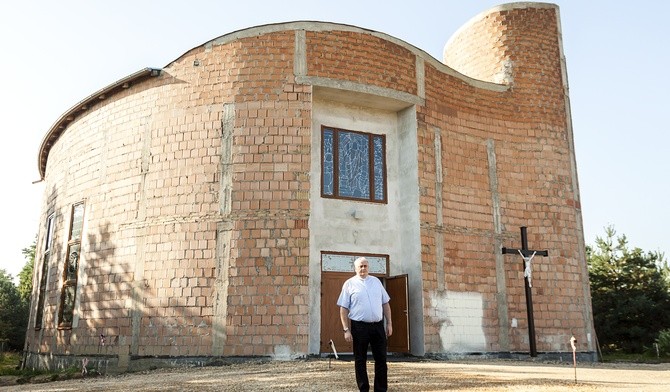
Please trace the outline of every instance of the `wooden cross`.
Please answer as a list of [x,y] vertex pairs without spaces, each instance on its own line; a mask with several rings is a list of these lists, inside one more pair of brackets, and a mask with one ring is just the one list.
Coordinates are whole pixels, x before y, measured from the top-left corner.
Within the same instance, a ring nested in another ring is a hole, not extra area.
[[531,357],[536,357],[537,353],[535,336],[533,312],[532,295],[531,289],[532,285],[531,280],[531,261],[534,256],[539,256],[548,257],[548,251],[546,250],[541,251],[528,249],[527,232],[527,227],[521,227],[521,249],[502,247],[502,254],[520,254],[523,259],[523,264],[526,302],[527,309],[528,327],[530,350]]

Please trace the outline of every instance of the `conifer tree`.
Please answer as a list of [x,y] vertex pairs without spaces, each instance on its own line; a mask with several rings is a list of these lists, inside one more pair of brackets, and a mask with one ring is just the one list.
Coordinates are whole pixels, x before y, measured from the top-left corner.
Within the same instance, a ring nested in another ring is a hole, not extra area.
[[595,329],[601,348],[605,351],[621,351],[629,353],[641,353],[647,347],[651,346],[661,331],[670,327],[670,289],[667,278],[667,264],[660,252],[644,252],[639,248],[630,249],[625,235],[617,236],[612,226],[605,228],[606,234],[605,238],[597,237],[595,248],[587,247],[587,253]]

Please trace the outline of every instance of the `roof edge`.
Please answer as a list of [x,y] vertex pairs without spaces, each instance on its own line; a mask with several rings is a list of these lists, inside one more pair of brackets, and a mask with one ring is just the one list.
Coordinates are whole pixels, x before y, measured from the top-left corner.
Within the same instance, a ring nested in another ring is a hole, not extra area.
[[[117,81],[88,96],[73,106],[57,119],[45,135],[40,146],[38,156],[38,169],[40,176],[40,181],[44,179],[49,152],[51,147],[62,134],[69,124],[86,111],[94,104],[111,96],[133,84],[140,82],[148,78],[158,76],[171,65],[193,50],[198,48],[211,49],[212,46],[225,44],[239,39],[257,36],[275,32],[296,30],[317,31],[329,31],[333,30],[357,32],[371,35],[398,44],[444,73],[457,78],[474,87],[494,91],[504,91],[509,89],[509,85],[490,82],[473,78],[458,71],[419,48],[405,41],[388,34],[352,25],[338,23],[317,21],[292,21],[267,24],[237,30],[207,41],[188,50],[170,62],[164,68],[144,68]],[[513,7],[542,6],[543,3],[512,3],[496,7],[481,14],[486,14],[497,8]],[[544,4],[544,6],[555,6],[550,4]]]
[[[213,46],[226,44],[240,39],[254,37],[282,31],[293,31],[300,30],[320,32],[329,31],[340,31],[355,32],[374,36],[396,44],[403,47],[444,73],[457,78],[474,87],[495,91],[504,91],[509,89],[509,85],[480,80],[461,73],[423,50],[403,40],[382,32],[347,24],[331,22],[302,20],[297,21],[281,22],[259,25],[238,30],[228,33],[207,41],[186,51],[163,67],[164,70],[195,49],[202,48],[209,51]],[[513,3],[507,5],[539,4],[543,3]]]
[[146,67],[123,78],[99,90],[85,98],[73,106],[57,119],[48,131],[42,140],[39,150],[38,157],[38,169],[40,176],[40,181],[44,179],[48,156],[50,149],[55,142],[61,135],[70,123],[96,103],[106,99],[121,90],[129,88],[132,85],[150,77],[159,76],[163,69]]

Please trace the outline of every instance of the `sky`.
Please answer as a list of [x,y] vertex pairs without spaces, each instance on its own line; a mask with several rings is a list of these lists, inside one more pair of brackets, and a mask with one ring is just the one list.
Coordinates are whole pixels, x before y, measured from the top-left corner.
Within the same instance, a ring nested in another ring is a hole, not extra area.
[[[72,106],[95,92],[128,75],[146,67],[162,68],[194,47],[231,32],[264,24],[305,20],[343,23],[381,32],[405,41],[441,61],[444,44],[458,28],[480,13],[504,2],[483,0],[387,1],[338,0],[274,1],[79,0],[4,1],[0,5],[0,103],[1,129],[5,136],[0,144],[0,165],[4,184],[0,193],[3,222],[0,226],[0,267],[16,277],[26,262],[21,250],[32,245],[40,226],[43,185],[33,183],[39,179],[37,156],[41,141],[53,123]],[[670,223],[670,130],[668,124],[670,83],[669,73],[670,1],[558,0],[567,66],[585,242],[594,245],[596,236],[604,237],[606,226],[613,226],[619,235],[627,235],[629,246],[670,255],[670,231],[664,225]]]

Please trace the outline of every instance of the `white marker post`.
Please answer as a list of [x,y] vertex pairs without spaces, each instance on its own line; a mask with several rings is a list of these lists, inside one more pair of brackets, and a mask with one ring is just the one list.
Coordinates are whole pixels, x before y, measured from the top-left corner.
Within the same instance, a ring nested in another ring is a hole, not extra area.
[[339,359],[338,354],[335,347],[334,343],[331,338],[331,341],[330,339],[329,343],[332,348],[334,355],[336,359]]
[[[332,339],[329,342],[329,344],[333,350],[334,356],[337,359],[339,359],[334,343]],[[329,368],[330,370],[331,360],[330,355],[329,357]]]
[[570,343],[573,351],[573,365],[574,369],[575,383],[577,382],[576,361],[576,347],[575,342],[576,344],[576,339],[573,335],[570,339]]

